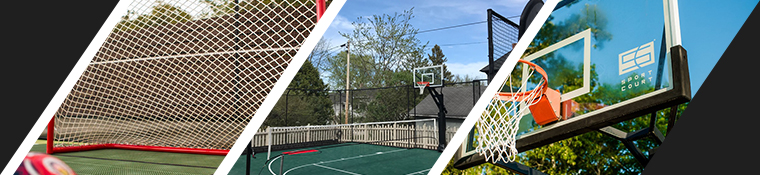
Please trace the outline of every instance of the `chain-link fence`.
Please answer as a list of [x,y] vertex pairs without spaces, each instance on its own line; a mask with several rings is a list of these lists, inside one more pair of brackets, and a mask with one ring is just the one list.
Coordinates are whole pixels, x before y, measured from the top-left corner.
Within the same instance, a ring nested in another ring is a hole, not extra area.
[[[422,119],[437,118],[439,109],[427,90],[422,94],[411,85],[403,86],[342,90],[316,89],[299,89],[289,88],[285,92],[260,128],[261,131],[269,127],[294,126],[323,125],[354,123],[383,122]],[[444,95],[447,111],[447,119],[454,120],[463,120],[480,97],[486,86],[486,80],[475,80],[466,82],[448,83],[441,87],[435,89]],[[459,125],[451,125],[446,129],[456,131]]]
[[337,90],[287,89],[262,126],[262,128],[268,126],[295,126],[358,123],[405,120],[412,119],[407,111],[414,109],[414,105],[420,102],[424,96],[419,94],[417,89],[415,89],[411,86],[401,86],[363,89]]

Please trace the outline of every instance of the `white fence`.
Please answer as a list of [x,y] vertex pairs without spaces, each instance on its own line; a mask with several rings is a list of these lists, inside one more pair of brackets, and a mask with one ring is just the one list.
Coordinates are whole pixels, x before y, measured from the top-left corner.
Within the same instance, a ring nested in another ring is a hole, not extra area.
[[[269,127],[265,129],[259,129],[252,140],[252,147],[261,149],[280,146],[285,148],[317,146],[321,144],[350,143],[361,143],[406,148],[437,149],[438,143],[438,128],[434,125],[422,124],[431,119],[425,120],[415,120],[399,122],[388,122],[366,123],[339,125],[324,125],[308,126],[286,127]],[[447,142],[454,134],[458,128],[448,127],[446,133]]]

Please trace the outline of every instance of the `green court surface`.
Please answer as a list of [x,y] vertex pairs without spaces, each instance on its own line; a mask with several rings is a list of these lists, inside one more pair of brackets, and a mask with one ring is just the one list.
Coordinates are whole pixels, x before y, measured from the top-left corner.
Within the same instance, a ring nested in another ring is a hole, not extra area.
[[[99,174],[165,174],[169,175],[176,174],[213,174],[225,156],[174,153],[112,149],[97,150],[65,153],[56,153],[52,155],[62,160],[74,170],[78,175]],[[44,141],[39,141],[32,147],[31,151],[45,153],[45,145]]]
[[[266,164],[267,156],[267,152],[256,153],[254,158],[251,159],[251,174],[256,175],[286,174],[297,175],[303,174],[316,175],[332,175],[349,174],[354,175],[391,174],[427,174],[427,173],[440,155],[438,151],[422,149],[408,149],[365,144],[343,143],[345,144],[335,145],[272,152],[271,156],[272,161]],[[245,174],[245,168],[246,158],[244,154],[237,161],[230,172],[230,174]],[[309,150],[311,149],[320,151],[318,152],[284,156],[284,161],[282,168],[282,173],[280,173],[280,164],[283,157],[275,157],[283,152],[302,150]]]

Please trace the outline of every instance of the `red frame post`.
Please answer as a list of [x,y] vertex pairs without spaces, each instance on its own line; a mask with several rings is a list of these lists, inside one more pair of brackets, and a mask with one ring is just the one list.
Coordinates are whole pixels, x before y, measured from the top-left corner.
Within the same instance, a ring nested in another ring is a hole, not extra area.
[[54,126],[55,116],[53,116],[49,122],[48,127],[47,125],[47,129],[46,148],[46,153],[48,154],[52,154],[54,150],[53,148],[54,132]]
[[319,21],[326,10],[326,7],[325,0],[316,0],[317,16],[318,21]]

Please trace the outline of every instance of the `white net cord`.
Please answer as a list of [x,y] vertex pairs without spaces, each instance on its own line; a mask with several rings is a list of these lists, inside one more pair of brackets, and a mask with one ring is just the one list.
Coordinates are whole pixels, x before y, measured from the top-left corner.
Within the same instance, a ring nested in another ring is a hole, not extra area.
[[203,149],[229,150],[288,65],[317,22],[316,6],[313,1],[242,1],[224,0],[202,1],[154,0],[136,0],[131,3],[120,21],[109,35],[57,112],[54,120],[54,132],[55,147],[65,147],[112,144]]
[[[497,161],[511,162],[515,161],[518,153],[515,143],[520,121],[529,109],[528,107],[538,102],[539,97],[543,94],[544,88],[536,88],[529,92],[525,91],[529,83],[524,81],[519,83],[519,87],[516,91],[512,88],[515,84],[511,75],[501,85],[499,92],[509,92],[509,94],[521,94],[517,95],[508,96],[497,94],[493,97],[476,124],[476,152],[485,157],[487,162],[499,162]],[[540,87],[545,83],[544,79],[540,79],[535,87]],[[531,77],[534,73],[534,69],[531,68],[527,77]]]

